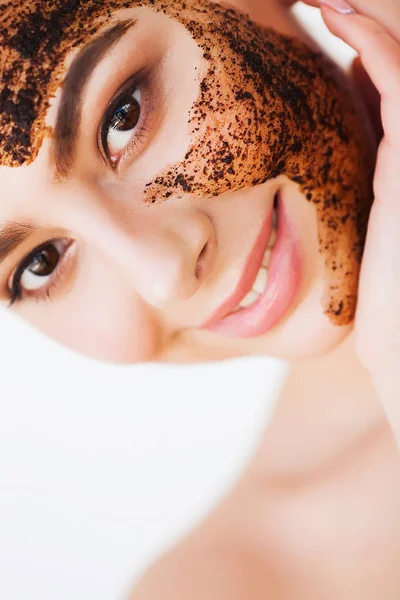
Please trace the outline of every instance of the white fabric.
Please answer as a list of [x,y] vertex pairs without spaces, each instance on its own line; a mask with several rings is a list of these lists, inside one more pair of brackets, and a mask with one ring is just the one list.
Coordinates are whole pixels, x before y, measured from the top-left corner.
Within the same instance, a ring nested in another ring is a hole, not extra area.
[[286,366],[280,363],[261,359],[193,367],[112,367],[82,359],[58,347],[0,313],[2,376],[0,386],[0,598],[7,600],[116,600],[122,597],[142,568],[162,550],[193,526],[231,485],[246,462],[263,429]]

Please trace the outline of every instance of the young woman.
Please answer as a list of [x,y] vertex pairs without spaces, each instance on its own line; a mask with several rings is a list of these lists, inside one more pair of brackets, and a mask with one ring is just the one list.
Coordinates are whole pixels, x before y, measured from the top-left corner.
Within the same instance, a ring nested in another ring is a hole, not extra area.
[[[382,97],[383,139],[374,176],[375,144],[357,95],[323,58],[306,47],[304,34],[279,0],[235,1],[235,10],[203,1],[37,2],[1,5],[2,83],[0,93],[1,266],[0,279],[3,300],[22,316],[67,345],[102,359],[122,362],[207,360],[263,353],[293,360],[293,369],[261,448],[235,491],[195,533],[154,569],[137,590],[137,598],[168,596],[191,598],[399,598],[400,581],[396,567],[400,552],[398,454],[384,409],[395,432],[400,430],[397,402],[400,392],[397,306],[400,292],[397,274],[398,240],[397,164],[400,54],[400,11],[394,2],[352,0],[352,9],[331,0],[337,11],[324,5],[323,14],[330,29],[359,51],[365,68]],[[371,204],[373,174],[375,195],[359,283],[360,264]],[[250,12],[251,22],[236,8]]]

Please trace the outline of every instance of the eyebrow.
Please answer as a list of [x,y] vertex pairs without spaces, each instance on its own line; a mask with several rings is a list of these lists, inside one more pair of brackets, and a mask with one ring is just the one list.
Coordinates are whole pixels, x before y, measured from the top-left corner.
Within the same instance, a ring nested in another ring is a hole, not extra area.
[[0,263],[2,263],[9,255],[13,253],[15,249],[27,239],[38,229],[35,225],[27,223],[5,223],[0,229]]
[[99,64],[106,54],[137,21],[125,20],[106,30],[85,46],[74,59],[62,84],[62,93],[54,131],[53,156],[56,178],[60,180],[66,177],[72,167],[75,147],[78,138],[81,121],[83,91],[94,69]]

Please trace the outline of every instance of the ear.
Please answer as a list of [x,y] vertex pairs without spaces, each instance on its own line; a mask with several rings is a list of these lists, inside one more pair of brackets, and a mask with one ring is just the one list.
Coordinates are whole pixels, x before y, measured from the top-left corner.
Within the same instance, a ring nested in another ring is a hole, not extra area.
[[363,98],[371,118],[373,128],[378,142],[380,142],[383,136],[383,131],[381,117],[381,99],[380,95],[363,66],[359,57],[356,57],[353,62],[351,68],[351,76],[355,83],[358,90]]

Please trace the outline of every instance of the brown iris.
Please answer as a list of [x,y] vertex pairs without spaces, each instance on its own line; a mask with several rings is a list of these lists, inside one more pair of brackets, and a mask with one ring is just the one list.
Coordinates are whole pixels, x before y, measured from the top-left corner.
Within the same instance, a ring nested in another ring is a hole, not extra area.
[[49,245],[38,252],[33,259],[29,265],[28,270],[35,275],[39,277],[46,277],[52,274],[56,268],[58,264],[60,257],[58,250],[56,249],[54,245]]
[[115,130],[120,131],[128,131],[132,129],[137,125],[140,115],[140,106],[138,102],[133,98],[132,98],[130,102],[125,104],[117,110],[114,114],[110,123],[110,127]]
[[139,121],[141,113],[141,107],[140,103],[134,96],[137,89],[137,82],[131,78],[129,79],[111,103],[105,114],[102,122],[100,131],[102,150],[105,156],[110,159],[110,154],[112,154],[112,149],[110,149],[109,139],[111,131],[124,132],[132,130],[136,127]]

